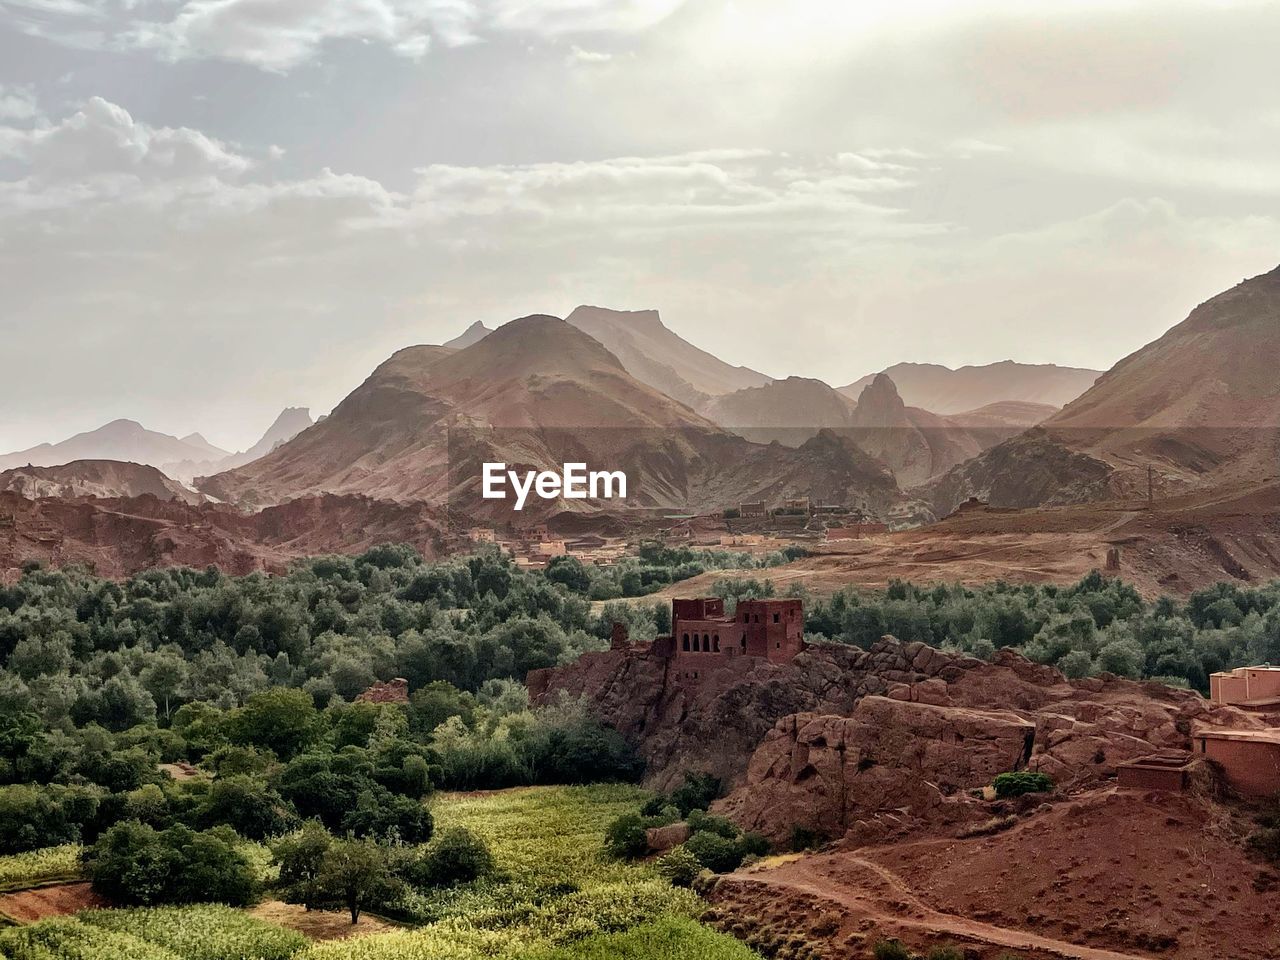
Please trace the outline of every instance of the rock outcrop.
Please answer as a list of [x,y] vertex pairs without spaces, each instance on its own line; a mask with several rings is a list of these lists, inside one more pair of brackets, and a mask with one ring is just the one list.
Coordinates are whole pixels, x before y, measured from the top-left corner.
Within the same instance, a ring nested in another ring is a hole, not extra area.
[[1009,711],[984,711],[874,696],[861,700],[850,717],[798,713],[780,720],[752,755],[744,783],[719,808],[747,828],[764,833],[776,842],[785,842],[796,825],[830,838],[843,836],[852,829],[863,829],[880,814],[890,812],[896,823],[919,819],[947,823],[968,813],[963,790],[990,782],[997,773],[1023,768],[1031,756],[1036,730],[1035,724]]
[[587,654],[574,664],[531,673],[528,684],[535,703],[549,703],[562,694],[585,696],[597,714],[636,744],[647,762],[649,785],[667,789],[689,771],[712,772],[733,788],[721,806],[739,822],[784,841],[797,823],[835,838],[853,830],[866,837],[910,823],[952,823],[976,812],[965,792],[988,784],[996,773],[1023,768],[1047,772],[1061,788],[1084,787],[1114,777],[1118,763],[1166,749],[1187,749],[1196,725],[1256,727],[1263,721],[1230,707],[1213,704],[1194,692],[1104,675],[1075,682],[1010,650],[999,651],[991,662],[885,637],[867,650],[829,644],[812,646],[784,665],[745,659],[729,661],[692,679],[675,662],[635,648]]

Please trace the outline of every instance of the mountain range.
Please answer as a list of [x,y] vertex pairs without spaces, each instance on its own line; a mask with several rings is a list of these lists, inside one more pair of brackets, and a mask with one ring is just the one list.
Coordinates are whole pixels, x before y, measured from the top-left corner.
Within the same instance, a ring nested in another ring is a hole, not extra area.
[[[972,496],[999,506],[1030,507],[1157,493],[1164,496],[1221,484],[1260,482],[1278,474],[1280,392],[1274,372],[1280,359],[1280,273],[1280,268],[1209,299],[1163,336],[1105,372],[1005,362],[956,370],[925,364],[901,364],[838,389],[814,378],[775,378],[725,362],[676,335],[653,310],[623,311],[580,305],[564,319],[534,314],[491,329],[479,321],[446,344],[407,347],[386,360],[321,423],[298,407],[284,411],[256,446],[240,454],[226,454],[195,434],[177,439],[126,421],[0,459],[0,468],[81,461],[126,460],[157,466],[217,499],[255,508],[307,495],[335,493],[431,503],[490,517],[507,509],[479,495],[480,463],[500,461],[512,467],[545,469],[575,461],[626,471],[632,483],[624,510],[707,511],[749,500],[804,496],[859,505],[880,516],[927,500],[938,517]],[[93,466],[79,476],[28,471],[8,478],[9,489],[124,492],[155,481]],[[593,511],[600,503],[560,501],[556,509]]]
[[840,388],[840,392],[855,400],[878,375],[889,375],[906,404],[942,415],[958,414],[1003,402],[1018,401],[1060,408],[1089,390],[1102,371],[1045,364],[1027,364],[1006,360],[979,366],[965,366],[955,369],[929,363],[899,363]]
[[[536,314],[506,324],[459,351],[443,346],[410,347],[395,354],[335,408],[329,418],[255,463],[199,481],[199,489],[221,500],[261,505],[322,491],[439,503],[485,516],[509,511],[509,505],[483,500],[478,489],[483,461],[547,470],[570,461],[627,472],[630,495],[623,508],[702,511],[750,499],[816,495],[858,500],[882,512],[901,498],[890,471],[849,442],[826,433],[795,449],[753,443],[720,427],[683,404],[634,377],[604,345],[565,320]],[[599,503],[554,501],[554,509],[598,510]]]
[[[56,443],[44,443],[31,448],[0,456],[0,471],[23,467],[48,467],[63,466],[82,461],[113,461],[151,466],[185,485],[198,475],[214,473],[247,463],[265,454],[312,424],[307,408],[285,408],[256,444],[241,453],[230,453],[215,446],[197,432],[181,438],[150,430],[134,420],[119,419]],[[61,483],[75,485],[74,471],[60,471]],[[97,482],[90,470],[82,482],[92,485]]]

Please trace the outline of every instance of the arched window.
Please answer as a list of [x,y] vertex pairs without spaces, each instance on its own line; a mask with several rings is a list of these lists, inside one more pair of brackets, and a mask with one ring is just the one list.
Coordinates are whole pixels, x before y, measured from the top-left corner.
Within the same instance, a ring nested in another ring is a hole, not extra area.
[[776,612],[773,615],[773,623],[780,623],[780,614]]
[[683,651],[690,651],[690,639],[688,633],[684,633],[682,637],[682,647]]
[[743,652],[745,652],[747,648],[747,638],[745,632],[741,635],[740,643],[740,647]]
[[717,633],[713,637],[713,652],[720,652],[720,639]]
[[708,652],[711,650],[710,637],[709,635],[704,633],[703,636],[703,651]]
[[753,615],[753,622],[758,624],[759,620],[759,616],[760,615],[757,614]]

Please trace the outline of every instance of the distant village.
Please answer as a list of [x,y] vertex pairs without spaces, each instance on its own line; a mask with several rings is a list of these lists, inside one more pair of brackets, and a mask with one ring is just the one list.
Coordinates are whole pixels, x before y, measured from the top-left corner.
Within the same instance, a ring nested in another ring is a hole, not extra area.
[[727,549],[755,554],[765,554],[799,544],[818,544],[869,539],[895,529],[892,523],[870,519],[865,509],[832,504],[815,504],[807,497],[785,499],[774,506],[765,501],[744,502],[714,514],[674,514],[664,510],[639,523],[643,536],[582,533],[571,536],[553,532],[547,522],[505,527],[474,526],[467,529],[458,546],[493,544],[511,555],[520,569],[541,570],[557,556],[572,556],[583,562],[607,567],[634,553],[640,539],[705,549]]

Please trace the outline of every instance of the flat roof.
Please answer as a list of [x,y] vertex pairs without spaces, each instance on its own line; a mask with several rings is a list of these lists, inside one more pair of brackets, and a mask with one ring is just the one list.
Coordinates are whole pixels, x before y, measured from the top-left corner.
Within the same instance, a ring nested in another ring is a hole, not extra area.
[[1222,740],[1270,743],[1280,747],[1280,729],[1255,730],[1212,729],[1197,732],[1193,734],[1193,738],[1204,738]]
[[1245,671],[1280,671],[1280,666],[1268,664],[1257,665],[1237,667],[1227,671],[1220,671],[1212,673],[1211,676],[1220,677],[1227,677],[1236,676]]
[[1125,767],[1156,769],[1181,769],[1190,765],[1193,759],[1193,755],[1186,752],[1166,752],[1145,756],[1120,763],[1118,766]]

